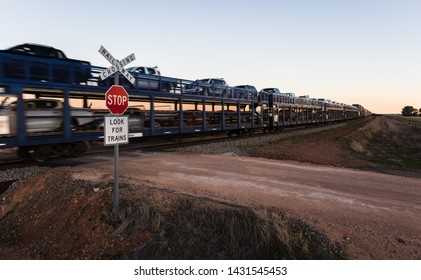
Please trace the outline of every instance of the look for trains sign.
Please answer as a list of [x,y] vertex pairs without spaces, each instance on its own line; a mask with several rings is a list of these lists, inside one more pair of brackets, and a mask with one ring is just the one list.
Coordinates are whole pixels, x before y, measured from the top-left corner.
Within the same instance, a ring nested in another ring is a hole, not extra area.
[[104,138],[104,145],[106,146],[120,144],[129,144],[129,137],[128,120],[128,116],[115,116],[105,115],[104,118],[105,125]]

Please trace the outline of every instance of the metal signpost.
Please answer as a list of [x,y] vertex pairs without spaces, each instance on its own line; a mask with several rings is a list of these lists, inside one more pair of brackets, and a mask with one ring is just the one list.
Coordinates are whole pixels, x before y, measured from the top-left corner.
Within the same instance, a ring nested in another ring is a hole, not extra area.
[[135,55],[133,53],[120,61],[115,59],[102,45],[98,52],[102,55],[113,65],[99,74],[99,76],[102,81],[115,73],[114,84],[106,93],[106,105],[112,115],[105,116],[104,119],[105,130],[104,135],[104,145],[114,145],[114,164],[115,172],[114,195],[114,221],[118,222],[119,202],[119,144],[128,144],[128,116],[118,116],[123,114],[127,108],[129,99],[127,93],[123,87],[119,86],[119,72],[134,85],[135,80],[134,77],[126,70],[122,67],[135,60]]

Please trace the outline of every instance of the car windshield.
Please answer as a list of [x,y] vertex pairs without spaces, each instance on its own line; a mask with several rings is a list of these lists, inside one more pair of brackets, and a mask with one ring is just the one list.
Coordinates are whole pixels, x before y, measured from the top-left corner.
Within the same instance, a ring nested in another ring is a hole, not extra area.
[[265,88],[267,89],[263,89],[264,92],[273,93],[275,92],[275,89],[273,88]]
[[12,101],[14,102],[9,102],[2,105],[2,107],[13,108],[17,107],[17,101]]
[[15,46],[8,49],[9,50],[15,52],[22,52],[26,54],[33,55],[43,56],[56,58],[59,56],[63,56],[64,58],[64,55],[60,54],[53,48],[44,46],[30,45],[18,45],[20,46]]
[[154,68],[148,68],[148,70],[149,74],[154,75],[160,75],[159,71]]
[[6,50],[13,52],[19,53],[23,53],[32,55],[36,55],[36,54],[32,49],[28,47],[23,45],[18,45],[20,46],[15,46],[8,49]]
[[144,72],[143,68],[133,67],[129,67],[125,69],[130,72],[134,72],[142,74],[144,74]]

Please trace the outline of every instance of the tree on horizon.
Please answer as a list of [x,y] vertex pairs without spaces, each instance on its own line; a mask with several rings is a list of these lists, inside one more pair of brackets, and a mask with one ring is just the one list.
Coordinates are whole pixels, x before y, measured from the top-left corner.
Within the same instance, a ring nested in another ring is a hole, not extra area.
[[402,110],[402,115],[405,116],[417,116],[419,111],[419,110],[415,108],[412,106],[405,106]]

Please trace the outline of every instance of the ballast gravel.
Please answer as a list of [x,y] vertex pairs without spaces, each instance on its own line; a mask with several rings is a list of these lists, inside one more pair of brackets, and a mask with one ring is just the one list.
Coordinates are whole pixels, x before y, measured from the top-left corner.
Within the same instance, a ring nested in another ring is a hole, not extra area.
[[51,168],[49,167],[30,166],[28,166],[30,167],[18,168],[13,168],[0,171],[0,182],[4,182],[8,181],[19,180],[24,179],[28,177],[33,176],[47,170]]
[[284,131],[280,133],[270,133],[262,135],[258,137],[250,137],[244,138],[242,137],[235,140],[205,144],[198,145],[172,149],[170,151],[186,152],[210,154],[227,154],[239,156],[249,156],[247,151],[251,150],[256,147],[261,147],[265,145],[292,137],[301,136],[312,134],[345,126],[344,122],[339,124],[336,124],[311,128],[303,130],[296,130]]

